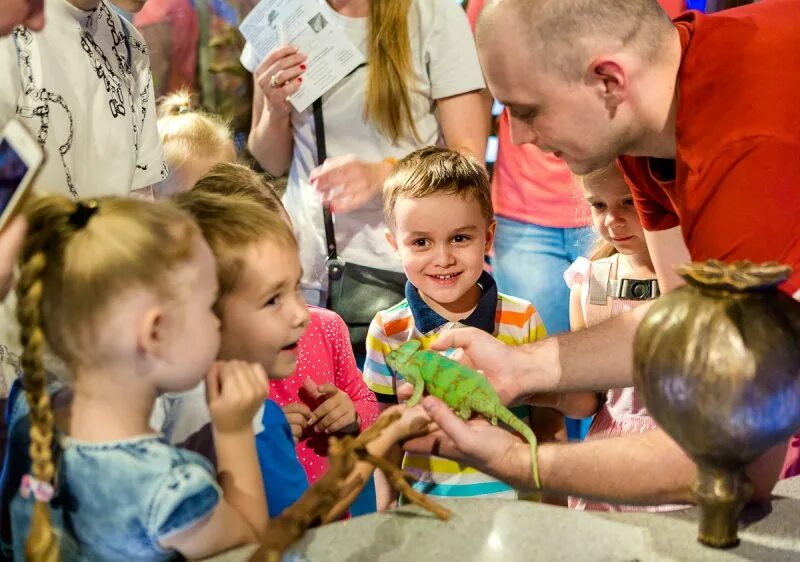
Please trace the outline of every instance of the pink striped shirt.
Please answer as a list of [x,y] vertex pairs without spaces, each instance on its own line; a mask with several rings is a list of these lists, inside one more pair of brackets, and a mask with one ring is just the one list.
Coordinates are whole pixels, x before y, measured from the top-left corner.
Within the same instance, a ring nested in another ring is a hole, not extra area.
[[[657,428],[657,424],[647,411],[642,396],[632,387],[610,389],[606,395],[606,400],[595,417],[585,440],[594,440],[650,431]],[[612,263],[611,278],[616,279],[619,253],[609,258],[592,262],[585,258],[577,259],[564,274],[565,282],[571,287],[579,284],[581,293],[581,306],[585,323],[588,327],[633,309],[647,301],[625,299],[609,298],[606,305],[594,305],[589,302],[589,281],[591,277],[592,264],[601,261]],[[590,501],[579,497],[569,497],[569,507],[578,510],[626,512],[657,512],[683,509],[690,506],[668,504],[651,506],[633,505],[622,505]]]

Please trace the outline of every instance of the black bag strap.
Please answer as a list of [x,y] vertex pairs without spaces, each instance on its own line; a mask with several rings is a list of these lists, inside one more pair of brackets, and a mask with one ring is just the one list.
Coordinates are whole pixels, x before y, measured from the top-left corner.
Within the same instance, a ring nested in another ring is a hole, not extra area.
[[[321,165],[327,157],[327,153],[322,106],[322,96],[313,102],[313,110],[317,155],[317,166]],[[323,215],[326,241],[327,257],[328,260],[334,260],[338,258],[338,252],[335,237],[333,218],[328,206],[323,204]]]
[[[315,131],[315,135],[317,154],[317,165],[321,166],[327,158],[327,153],[322,102],[322,95],[318,99],[313,102],[313,112]],[[332,214],[327,206],[323,204],[323,214],[326,240],[327,258],[330,261],[339,259],[335,236],[334,224]],[[367,63],[362,63],[350,72],[345,78],[349,77],[361,68],[366,66]]]

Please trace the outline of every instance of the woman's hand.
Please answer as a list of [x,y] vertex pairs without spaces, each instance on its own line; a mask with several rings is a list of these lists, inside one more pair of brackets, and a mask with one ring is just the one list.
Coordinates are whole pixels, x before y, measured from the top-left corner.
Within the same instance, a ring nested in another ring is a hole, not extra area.
[[302,82],[302,75],[306,70],[305,62],[308,56],[300,52],[296,46],[284,46],[270,52],[266,57],[256,68],[254,73],[257,84],[265,96],[267,109],[271,115],[282,116],[286,117],[290,115],[292,108],[288,101],[288,97],[298,91]]
[[389,161],[369,162],[358,159],[354,154],[326,159],[323,165],[312,170],[309,178],[312,184],[323,196],[331,211],[346,212],[359,208],[382,190],[384,181],[394,167]]

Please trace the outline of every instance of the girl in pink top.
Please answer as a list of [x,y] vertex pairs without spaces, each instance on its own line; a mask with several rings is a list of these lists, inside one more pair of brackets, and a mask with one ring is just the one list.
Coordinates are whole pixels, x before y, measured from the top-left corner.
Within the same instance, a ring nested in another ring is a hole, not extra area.
[[[330,435],[340,433],[356,433],[374,423],[380,412],[375,396],[366,385],[356,363],[345,322],[335,312],[308,305],[309,323],[296,345],[296,361],[294,373],[284,378],[270,378],[270,398],[282,408],[295,439],[297,456],[304,469],[311,485],[327,470],[327,443]],[[257,174],[242,166],[234,164],[218,164],[194,187],[230,196],[253,200],[292,226],[292,222],[274,189]]]
[[[582,177],[584,195],[591,208],[593,224],[600,238],[590,259],[580,258],[565,272],[564,278],[571,290],[570,305],[570,323],[573,331],[589,327],[630,310],[657,296],[659,292],[655,273],[631,194],[617,165],[613,163],[610,167]],[[586,439],[593,440],[656,429],[656,423],[647,412],[641,395],[632,387],[609,390],[604,393],[567,393],[559,396],[559,409],[567,415],[574,417],[595,416]],[[607,511],[664,511],[687,507],[675,505],[645,506],[630,506],[591,502],[578,497],[570,497],[569,506],[573,509]]]
[[[310,321],[305,333],[298,342],[296,368],[294,374],[284,379],[270,379],[270,398],[279,404],[286,415],[295,438],[297,455],[306,472],[311,485],[327,470],[327,442],[330,435],[342,431],[356,432],[373,424],[380,412],[374,394],[368,389],[356,364],[349,338],[347,326],[335,312],[309,305]],[[315,423],[331,411],[335,412],[329,424]]]

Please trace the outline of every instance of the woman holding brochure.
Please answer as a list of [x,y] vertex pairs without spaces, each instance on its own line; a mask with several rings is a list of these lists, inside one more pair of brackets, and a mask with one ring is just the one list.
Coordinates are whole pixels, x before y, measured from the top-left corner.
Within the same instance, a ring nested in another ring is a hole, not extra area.
[[398,272],[403,270],[384,238],[381,189],[396,160],[421,147],[434,144],[460,149],[483,160],[489,127],[485,86],[470,29],[461,7],[452,0],[302,0],[313,13],[307,20],[327,32],[340,33],[363,53],[366,63],[335,84],[321,97],[326,159],[319,163],[314,112],[312,106],[298,113],[287,99],[302,87],[304,75],[312,72],[314,63],[296,44],[279,47],[260,60],[249,42],[242,55],[242,63],[254,74],[255,90],[249,148],[264,169],[275,176],[290,174],[284,201],[298,235],[304,276],[301,284],[308,302],[317,305],[332,304],[327,299],[329,273],[325,266],[328,256],[323,203],[335,214],[335,246],[339,256],[348,264]]

